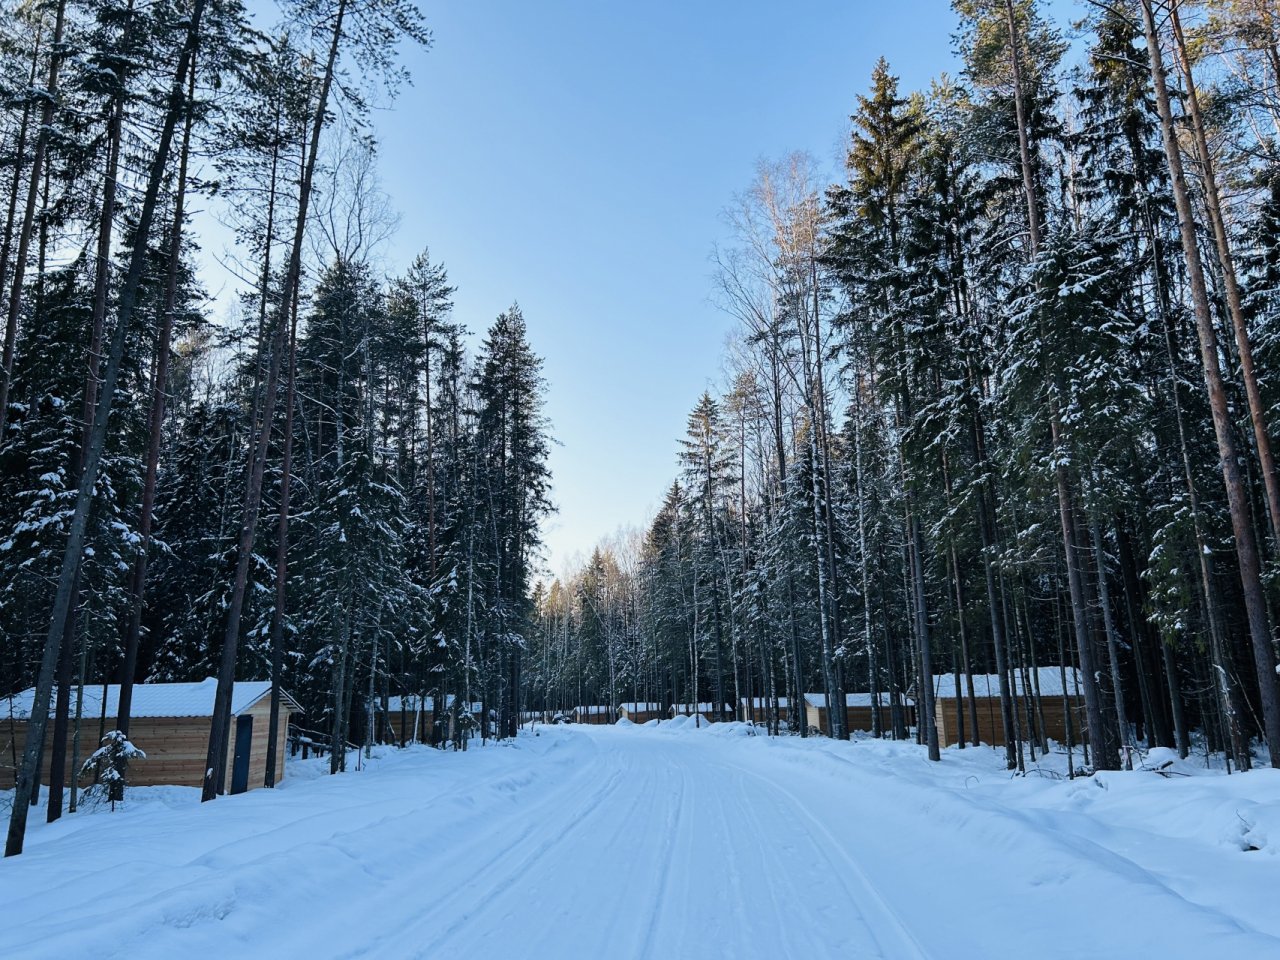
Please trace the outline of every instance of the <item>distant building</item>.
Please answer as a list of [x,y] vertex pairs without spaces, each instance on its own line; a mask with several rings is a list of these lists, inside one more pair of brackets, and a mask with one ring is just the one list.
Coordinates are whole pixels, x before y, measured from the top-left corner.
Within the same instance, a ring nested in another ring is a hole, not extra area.
[[[750,698],[744,697],[739,699],[739,719],[744,722],[764,723],[768,720],[771,698],[755,697]],[[777,697],[778,718],[781,723],[787,723],[790,715],[789,706],[789,701],[787,697]]]
[[[372,708],[379,719],[376,738],[381,742],[397,742],[403,745],[410,742],[428,742],[435,709],[434,697],[406,696],[389,696],[386,715],[382,716],[382,700],[375,697]],[[456,697],[451,694],[442,700],[440,721],[444,724],[446,739],[454,739],[454,715],[452,710]],[[473,719],[473,729],[478,729],[483,711],[483,704],[476,702],[470,705],[470,713]]]
[[661,704],[657,703],[633,702],[624,702],[618,706],[617,715],[619,719],[626,719],[634,723],[641,724],[654,719],[661,719],[663,712]]
[[595,725],[603,725],[612,724],[615,718],[613,707],[606,705],[580,705],[573,708],[571,715],[573,722]]
[[[851,732],[859,731],[870,732],[874,730],[873,715],[874,700],[870,693],[854,692],[845,695],[846,729]],[[804,697],[805,720],[807,727],[829,734],[827,698],[823,693],[807,693]],[[891,696],[887,691],[879,694],[881,729],[890,728]],[[914,724],[914,707],[908,702],[903,708],[906,714],[907,726]]]

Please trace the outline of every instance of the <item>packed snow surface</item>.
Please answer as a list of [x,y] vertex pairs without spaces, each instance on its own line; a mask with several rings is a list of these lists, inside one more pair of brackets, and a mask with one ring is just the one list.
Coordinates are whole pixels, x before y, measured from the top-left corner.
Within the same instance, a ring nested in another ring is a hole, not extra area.
[[1170,776],[1147,770],[1059,780],[1060,758],[1051,756],[1037,775],[1012,779],[992,749],[946,750],[941,764],[929,764],[915,744],[765,737],[740,724],[666,723],[623,727],[541,727],[514,742],[447,754],[425,748],[381,749],[363,771],[327,778],[317,763],[292,762],[284,785],[200,805],[190,788],[139,788],[115,814],[100,809],[33,826],[24,856],[0,862],[0,957],[469,958],[947,958],[1280,958],[1280,771],[1225,777],[1161,753],[1146,759]]

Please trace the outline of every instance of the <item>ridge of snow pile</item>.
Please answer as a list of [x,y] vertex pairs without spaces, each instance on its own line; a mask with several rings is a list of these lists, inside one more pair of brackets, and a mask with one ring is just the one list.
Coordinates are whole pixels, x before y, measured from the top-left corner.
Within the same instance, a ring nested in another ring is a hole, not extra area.
[[702,713],[697,714],[680,714],[661,723],[660,728],[663,732],[671,733],[684,730],[702,729],[714,725]]

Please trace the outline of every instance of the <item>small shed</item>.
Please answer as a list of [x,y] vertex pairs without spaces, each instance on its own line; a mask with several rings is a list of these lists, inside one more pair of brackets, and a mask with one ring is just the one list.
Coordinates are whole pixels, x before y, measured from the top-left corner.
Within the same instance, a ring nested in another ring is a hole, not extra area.
[[[203,782],[217,679],[209,678],[197,683],[137,683],[133,689],[129,738],[147,757],[129,764],[129,783],[136,786],[162,785],[201,786]],[[264,786],[271,696],[271,681],[237,681],[233,687],[224,786],[232,794]],[[0,788],[13,788],[27,737],[27,723],[34,700],[34,687],[0,701]],[[83,761],[99,746],[99,731],[114,731],[118,712],[119,685],[112,685],[104,686],[84,686],[79,755]],[[277,782],[283,778],[288,751],[286,745],[289,716],[302,710],[295,700],[282,690],[280,719],[277,731]],[[49,782],[54,724],[47,724],[41,781]],[[71,750],[69,745],[65,772],[67,784],[72,781]],[[80,691],[73,687],[70,698],[74,706]],[[56,695],[50,699],[51,718]]]
[[634,723],[641,724],[654,719],[660,719],[663,713],[661,704],[649,702],[624,702],[618,706],[617,714],[619,719],[626,719]]
[[[744,722],[752,722],[763,723],[768,719],[771,698],[757,697],[744,697],[739,699],[739,719]],[[789,699],[785,697],[777,697],[778,718],[781,723],[786,723],[789,719]]]
[[[847,729],[851,732],[859,731],[870,732],[874,729],[873,718],[874,699],[870,692],[854,692],[845,694]],[[820,693],[807,693],[804,697],[806,726],[828,733],[827,696]],[[891,696],[887,691],[878,694],[882,727],[888,727],[890,722]],[[904,705],[907,725],[914,724],[914,707],[909,703]]]
[[612,707],[607,705],[580,705],[573,708],[571,714],[574,722],[595,725],[605,725],[614,723],[614,711]]
[[[1059,741],[1066,741],[1068,710],[1072,719],[1072,739],[1079,744],[1085,735],[1085,713],[1079,685],[1079,675],[1075,669],[1050,666],[1028,671],[1032,704],[1037,693],[1040,701],[1031,711],[1037,728],[1043,723],[1045,737]],[[958,711],[963,711],[966,743],[973,740],[967,674],[935,674],[934,681],[936,722],[940,745],[956,744],[959,739]],[[1000,701],[999,674],[972,675],[979,741],[995,746],[1005,743]],[[1022,671],[1013,670],[1010,690],[1019,728],[1028,740],[1028,700]],[[957,678],[959,682],[959,696],[957,700]]]

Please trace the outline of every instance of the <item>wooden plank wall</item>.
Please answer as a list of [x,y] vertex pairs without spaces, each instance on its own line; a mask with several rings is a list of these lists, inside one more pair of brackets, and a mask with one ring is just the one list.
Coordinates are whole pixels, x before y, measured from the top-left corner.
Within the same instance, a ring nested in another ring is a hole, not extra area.
[[416,722],[419,740],[427,740],[432,721],[432,712],[424,709],[419,717],[416,706],[414,709],[392,710],[384,717],[380,714],[381,722],[380,739],[384,742],[394,741],[402,745],[412,741]]
[[[870,733],[873,729],[872,706],[846,707],[847,727],[850,732],[865,732]],[[827,709],[806,704],[806,723],[824,733],[827,731]],[[887,704],[880,707],[880,717],[883,730],[890,730],[892,723],[891,707]],[[915,724],[915,707],[910,704],[904,704],[903,709],[906,725],[911,726]]]
[[[977,697],[978,735],[981,742],[994,746],[1003,745],[1005,741],[999,697]],[[1045,732],[1049,738],[1061,742],[1066,742],[1066,706],[1061,696],[1046,696],[1041,699]],[[948,698],[939,697],[936,701],[936,720],[940,742],[943,746],[958,743],[957,701],[954,697]],[[1071,697],[1073,743],[1080,744],[1086,737],[1083,701],[1079,698]],[[1023,697],[1014,697],[1014,707],[1018,712],[1017,722],[1024,738],[1028,736],[1027,707]],[[967,699],[961,702],[964,712],[965,742],[972,742],[973,732],[970,728],[969,705]],[[1037,726],[1041,721],[1038,712],[1036,716]]]

